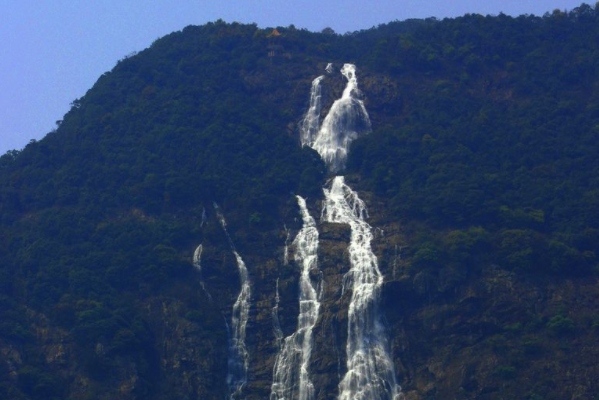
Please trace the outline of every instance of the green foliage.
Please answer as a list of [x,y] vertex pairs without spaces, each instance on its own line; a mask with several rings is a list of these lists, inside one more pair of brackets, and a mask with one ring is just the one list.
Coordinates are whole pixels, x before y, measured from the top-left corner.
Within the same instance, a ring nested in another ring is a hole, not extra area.
[[540,395],[536,393],[532,392],[528,394],[527,400],[543,400],[544,398]]
[[485,251],[488,247],[488,233],[485,229],[478,227],[472,227],[464,231],[462,230],[455,230],[451,231],[442,237],[443,245],[447,253],[450,260],[458,265],[465,267],[470,266],[475,261],[476,255]]
[[51,400],[63,398],[62,394],[63,390],[64,384],[51,375],[34,367],[25,366],[17,372],[19,386],[24,393],[28,395],[33,399],[46,399]]
[[532,357],[532,356],[536,356],[542,354],[544,349],[543,348],[542,343],[538,340],[534,338],[528,338],[524,340],[523,339],[522,346],[525,354]]
[[492,336],[488,341],[492,349],[496,352],[500,354],[505,352],[509,347],[509,342],[505,335],[499,334]]
[[[56,130],[20,151],[12,151],[0,157],[0,286],[3,304],[0,308],[0,342],[18,346],[38,347],[36,312],[50,319],[50,326],[58,325],[75,345],[73,356],[90,381],[91,397],[101,397],[102,389],[93,389],[95,381],[105,388],[122,363],[134,364],[139,378],[135,391],[143,399],[158,391],[157,334],[148,321],[146,299],[150,296],[173,296],[183,303],[194,303],[196,294],[180,291],[172,295],[172,287],[182,282],[198,284],[190,261],[192,249],[203,239],[200,229],[202,208],[210,209],[215,201],[226,211],[230,232],[250,229],[254,232],[279,226],[290,194],[319,195],[326,168],[313,149],[302,149],[289,131],[289,122],[296,122],[305,99],[290,99],[286,61],[267,62],[267,34],[253,25],[227,24],[221,21],[200,27],[191,26],[154,42],[150,48],[120,60],[113,70],[101,76],[86,96],[76,100]],[[27,398],[66,398],[54,377],[41,372],[48,368],[43,361],[25,359],[18,389],[11,385],[0,391],[16,399],[15,390]],[[204,327],[199,334],[208,349],[223,341],[222,322],[208,304],[197,304],[198,311],[185,316]],[[283,28],[288,52],[313,52],[318,45],[337,40],[335,35],[324,36]],[[297,74],[310,78],[312,66],[307,64]],[[0,375],[0,384],[9,377]]]
[[576,328],[573,320],[565,316],[560,314],[553,317],[548,321],[546,326],[554,333],[558,335],[563,335],[568,334],[574,332]]
[[502,379],[507,380],[515,378],[517,374],[517,371],[515,367],[511,366],[501,365],[503,366],[498,366],[495,370],[495,375],[496,375]]
[[516,333],[520,332],[523,328],[523,327],[522,323],[518,322],[517,323],[511,324],[504,327],[504,330],[511,333]]
[[442,260],[440,252],[436,246],[432,243],[428,242],[419,246],[415,253],[413,257],[413,265],[419,268],[434,268],[440,265]]
[[202,321],[203,317],[202,313],[196,310],[192,310],[194,311],[190,311],[185,314],[185,318],[191,321],[198,323]]
[[366,187],[390,199],[396,219],[419,219],[435,230],[467,229],[476,226],[486,229],[491,246],[502,254],[501,266],[517,271],[566,275],[587,275],[596,264],[597,241],[580,240],[581,232],[592,232],[599,228],[597,186],[599,148],[597,100],[594,89],[599,83],[595,66],[599,61],[599,41],[583,45],[590,37],[599,38],[597,8],[584,5],[565,15],[523,16],[514,19],[503,14],[497,17],[470,15],[455,19],[429,22],[408,33],[395,33],[380,39],[371,51],[370,68],[396,77],[394,82],[402,91],[385,102],[374,99],[368,104],[369,112],[379,121],[373,134],[355,141],[348,162],[349,170],[360,174]]
[[[407,222],[414,232],[408,263],[421,274],[423,288],[438,284],[438,292],[452,293],[458,283],[482,265],[496,264],[518,274],[550,274],[556,276],[585,276],[597,272],[599,249],[599,80],[599,28],[597,7],[581,6],[568,13],[517,17],[472,15],[440,21],[433,19],[396,22],[352,34],[312,33],[292,27],[279,29],[287,56],[268,58],[268,32],[253,25],[217,23],[188,27],[154,42],[150,48],[120,60],[114,69],[101,76],[89,93],[74,102],[55,132],[0,157],[0,341],[26,350],[17,380],[0,373],[0,398],[68,398],[67,383],[50,373],[42,357],[31,356],[38,345],[37,329],[43,317],[76,343],[73,356],[90,382],[90,397],[99,398],[123,362],[136,366],[139,398],[168,398],[159,392],[158,331],[148,322],[148,297],[174,298],[187,306],[181,316],[194,323],[207,351],[222,343],[223,330],[212,306],[198,301],[196,292],[181,290],[197,283],[190,260],[192,250],[205,235],[218,242],[210,227],[200,228],[202,208],[209,210],[215,201],[226,211],[230,231],[241,250],[262,232],[280,228],[295,193],[318,199],[327,172],[315,151],[298,146],[293,129],[305,108],[310,82],[327,62],[355,62],[360,68],[360,81],[375,132],[352,143],[347,172],[359,175],[360,184],[388,202],[395,220]],[[532,337],[513,347],[514,336],[546,330],[558,336],[574,333],[577,325],[561,313],[546,321],[526,324],[511,322],[487,342],[496,353],[512,351],[518,361],[541,354],[546,344]],[[507,380],[516,377],[520,364],[498,366],[495,376]],[[331,82],[333,94],[343,82]]]

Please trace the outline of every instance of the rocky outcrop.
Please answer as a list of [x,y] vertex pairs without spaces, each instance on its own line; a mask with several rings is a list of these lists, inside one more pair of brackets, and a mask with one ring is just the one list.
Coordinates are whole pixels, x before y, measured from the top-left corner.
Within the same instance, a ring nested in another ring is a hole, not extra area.
[[337,398],[339,382],[345,372],[345,345],[347,338],[347,312],[349,301],[349,293],[343,290],[344,286],[343,277],[349,267],[349,262],[347,250],[350,232],[349,226],[345,225],[329,223],[321,223],[319,227],[320,235],[319,258],[319,265],[322,272],[323,296],[321,306],[321,313],[314,330],[314,343],[311,367],[312,378],[316,391],[316,398],[320,400]]
[[[413,238],[409,237],[409,229],[388,218],[384,202],[372,194],[359,192],[370,208],[369,222],[375,229],[373,247],[385,278],[381,302],[381,310],[387,325],[395,371],[405,397],[412,400],[439,399],[565,398],[580,399],[592,398],[597,389],[599,349],[599,285],[596,279],[569,279],[518,275],[490,262],[465,271],[456,266],[441,265],[436,269],[416,269],[412,263]],[[25,342],[0,342],[0,373],[24,393],[42,390],[41,382],[48,379],[61,383],[47,388],[68,386],[65,397],[73,400],[96,399],[140,399],[151,391],[156,399],[222,399],[226,392],[227,358],[227,325],[239,283],[234,256],[216,221],[209,220],[203,231],[202,273],[188,275],[190,280],[139,300],[149,334],[144,363],[126,354],[118,354],[105,342],[94,343],[90,354],[85,353],[68,330],[57,326],[42,313],[27,308],[23,314],[33,333]],[[247,336],[250,365],[244,399],[263,399],[269,397],[276,354],[279,349],[273,319],[277,281],[279,290],[279,324],[285,337],[294,332],[297,324],[299,267],[294,260],[294,248],[290,245],[285,263],[285,243],[290,244],[302,225],[294,216],[297,210],[290,209],[285,223],[289,230],[290,241],[283,227],[246,237],[234,231],[232,236],[248,267],[253,292]],[[336,399],[338,385],[345,372],[348,306],[351,294],[343,278],[349,267],[348,250],[350,227],[342,224],[325,223],[317,219],[319,234],[319,269],[310,278],[323,286],[320,314],[313,332],[314,341],[310,369],[318,400]],[[31,348],[37,349],[39,367],[31,369]],[[312,200],[310,213],[318,217],[320,205]],[[26,390],[26,379],[35,380],[36,384]],[[552,376],[559,376],[560,386],[553,383]],[[148,375],[156,377],[155,382],[147,382]]]
[[[419,270],[412,267],[410,246],[414,244],[401,225],[387,218],[384,201],[369,193],[360,193],[369,205],[369,221],[375,229],[374,249],[385,277],[381,308],[386,320],[397,377],[406,399],[489,399],[512,398],[586,398],[594,388],[593,376],[598,372],[594,360],[598,355],[596,319],[599,287],[595,281],[572,279],[568,281],[519,276],[493,264],[478,266],[475,271],[461,271],[454,266],[442,266],[435,270]],[[271,231],[263,237],[272,239],[252,245],[253,251],[246,251],[246,259],[255,290],[248,332],[248,346],[251,356],[249,382],[244,393],[247,399],[263,399],[269,396],[275,357],[278,347],[273,327],[272,308],[275,304],[276,282],[279,278],[279,320],[285,337],[293,332],[297,324],[299,267],[293,261],[293,248],[289,247],[288,264],[284,262],[285,231]],[[351,293],[344,286],[343,278],[349,267],[347,248],[351,232],[347,225],[317,222],[320,237],[319,270],[312,278],[323,285],[321,311],[314,330],[314,342],[310,369],[318,400],[335,399],[338,394],[338,384],[345,372],[345,348],[347,336],[347,310]],[[206,260],[234,272],[233,260],[220,248]],[[554,374],[566,376],[567,386],[552,386],[546,377]],[[300,227],[290,220],[292,238]],[[233,299],[231,291],[227,305],[223,307],[225,317]],[[312,213],[319,216],[319,205],[314,203]],[[573,360],[579,360],[580,366],[573,365]],[[212,275],[209,281],[221,280]]]
[[[406,399],[494,399],[517,398],[533,399],[592,398],[598,386],[591,378],[597,374],[599,366],[595,361],[599,354],[598,336],[599,286],[596,278],[555,278],[516,274],[493,264],[480,265],[470,271],[444,265],[435,270],[417,270],[412,267],[410,246],[415,240],[405,236],[401,226],[385,217],[385,204],[372,195],[363,195],[370,204],[372,224],[381,230],[376,249],[385,277],[382,306],[388,322],[396,371]],[[562,384],[554,385],[552,377],[558,377]]]

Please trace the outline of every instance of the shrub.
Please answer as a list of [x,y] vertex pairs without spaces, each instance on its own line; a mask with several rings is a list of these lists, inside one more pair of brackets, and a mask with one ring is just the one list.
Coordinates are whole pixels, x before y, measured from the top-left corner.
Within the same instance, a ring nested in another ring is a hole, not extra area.
[[569,318],[562,315],[556,315],[548,321],[546,326],[552,331],[556,334],[561,335],[572,333],[575,329],[575,325],[573,321]]
[[512,366],[498,366],[495,371],[495,375],[496,375],[502,379],[513,379],[516,375],[516,368]]

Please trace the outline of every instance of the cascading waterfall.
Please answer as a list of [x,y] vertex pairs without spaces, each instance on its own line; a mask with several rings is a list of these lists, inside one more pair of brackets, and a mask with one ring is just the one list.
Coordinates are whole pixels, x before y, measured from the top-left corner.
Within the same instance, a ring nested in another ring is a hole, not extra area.
[[196,269],[201,273],[201,257],[203,250],[203,245],[201,244],[200,243],[194,252],[193,259],[193,264]]
[[356,74],[356,67],[352,64],[344,64],[341,72],[348,81],[341,98],[335,101],[317,133],[315,140],[310,146],[316,150],[328,166],[330,171],[334,173],[344,168],[351,142],[363,134],[371,132],[371,123],[363,102],[359,99],[360,95]]
[[232,336],[229,350],[228,375],[227,380],[231,394],[231,399],[237,399],[247,381],[247,374],[249,363],[249,354],[245,343],[247,322],[249,317],[251,290],[247,269],[244,262],[237,252],[233,251],[237,262],[241,285],[241,289],[236,301],[233,306],[232,313]]
[[[284,227],[286,233],[286,236],[284,248],[284,253],[283,257],[284,265],[288,265],[289,259],[289,249],[290,231],[285,224]],[[278,279],[277,281],[277,286],[278,284]]]
[[314,388],[309,375],[309,366],[313,341],[312,332],[319,315],[321,291],[320,285],[314,285],[310,277],[310,272],[317,268],[317,253],[319,241],[319,236],[315,221],[310,215],[304,198],[297,196],[298,203],[303,221],[303,226],[293,243],[295,250],[295,260],[301,267],[299,298],[300,310],[296,332],[285,339],[275,362],[270,400],[314,400]]
[[200,227],[203,227],[206,222],[207,218],[206,210],[204,206],[202,209],[202,213]]
[[[397,400],[401,395],[401,389],[397,383],[387,337],[378,308],[383,279],[371,246],[374,229],[366,222],[367,214],[365,204],[346,183],[343,176],[335,176],[323,190],[325,199],[321,219],[326,222],[348,224],[351,229],[349,249],[350,267],[343,280],[343,292],[352,291],[349,306],[346,351],[346,371],[339,384],[338,400]],[[319,284],[314,284],[313,272],[318,269],[317,260],[319,237],[315,221],[310,215],[304,198],[296,196],[304,224],[292,244],[296,263],[301,267],[299,298],[300,308],[296,331],[284,339],[279,322],[279,283],[277,279],[275,304],[272,310],[273,326],[279,349],[274,366],[270,400],[315,400],[315,389],[310,376],[310,364],[313,341],[313,331],[319,316],[322,292],[322,277]],[[342,170],[345,166],[350,143],[361,135],[371,132],[371,123],[363,103],[360,99],[355,66],[346,63],[340,71],[348,81],[342,96],[334,103],[320,126],[322,103],[322,75],[313,80],[310,97],[310,107],[300,124],[302,145],[308,145],[318,152],[332,173]],[[247,269],[227,231],[226,222],[218,207],[214,204],[218,218],[227,237],[236,259],[240,277],[241,289],[232,309],[231,325],[227,324],[230,339],[227,381],[231,400],[239,400],[247,380],[249,356],[245,342],[250,306],[251,289]],[[194,255],[194,264],[200,270],[202,248],[200,244]],[[287,243],[286,239],[284,257],[287,264]],[[331,72],[332,66],[327,64],[327,73]]]
[[312,147],[316,136],[318,134],[320,122],[320,115],[322,107],[322,81],[325,76],[318,76],[312,83],[310,97],[309,108],[304,117],[300,123],[300,138],[302,146],[306,145]]
[[238,400],[244,387],[247,382],[247,375],[249,363],[249,354],[245,343],[246,335],[246,328],[249,317],[251,290],[247,268],[243,260],[236,250],[232,240],[228,233],[226,221],[217,204],[213,203],[220,223],[227,237],[237,263],[240,279],[241,289],[232,309],[228,362],[228,369],[227,382],[231,400]]
[[389,355],[386,333],[378,312],[378,305],[383,278],[378,266],[377,259],[372,250],[371,243],[373,236],[371,227],[365,220],[367,212],[364,202],[357,195],[345,182],[344,177],[338,176],[333,179],[329,189],[324,188],[325,202],[322,219],[328,222],[348,224],[352,230],[349,248],[350,269],[344,278],[344,291],[350,286],[352,291],[348,315],[348,338],[346,346],[347,358],[347,371],[339,386],[339,400],[392,400],[398,398],[400,389],[396,382],[393,363]]
[[[371,248],[373,237],[372,227],[366,222],[367,214],[365,204],[351,188],[346,184],[343,175],[333,178],[329,188],[324,188],[325,203],[322,214],[322,221],[347,224],[352,228],[349,249],[350,269],[344,278],[343,291],[351,289],[351,296],[348,313],[348,340],[346,345],[347,371],[339,385],[339,400],[394,400],[400,396],[401,389],[396,381],[393,363],[389,354],[386,333],[378,311],[378,306],[383,277],[378,267],[377,259]],[[321,126],[311,147],[317,151],[333,173],[344,168],[350,144],[361,135],[371,132],[370,119],[363,103],[360,99],[355,66],[351,64],[344,64],[341,72],[348,82],[341,98],[335,101]]]
[[279,317],[279,306],[280,302],[279,289],[279,278],[277,278],[276,284],[275,305],[272,310],[273,328],[274,334],[279,348],[281,347],[284,337],[280,324]]
[[200,285],[210,301],[212,301],[212,297],[206,287],[202,276],[201,258],[203,250],[203,245],[201,244],[200,243],[194,252],[193,259],[193,264],[200,276]]

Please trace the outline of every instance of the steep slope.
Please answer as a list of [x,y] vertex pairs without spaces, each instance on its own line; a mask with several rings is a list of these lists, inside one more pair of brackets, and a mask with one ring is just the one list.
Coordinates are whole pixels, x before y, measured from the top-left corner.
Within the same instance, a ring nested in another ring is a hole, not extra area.
[[[593,398],[597,391],[599,315],[597,275],[599,236],[598,125],[599,7],[582,6],[569,13],[520,17],[468,15],[458,19],[397,22],[345,36],[278,27],[281,37],[253,26],[218,22],[170,34],[106,72],[45,139],[0,157],[0,398],[14,399],[263,399],[271,396],[281,340],[300,332],[301,285],[319,284],[319,317],[303,326],[313,337],[299,347],[311,349],[306,382],[312,382],[314,399],[337,399],[346,371],[352,291],[343,289],[350,263],[352,228],[321,217],[327,171],[317,152],[300,144],[299,124],[308,109],[313,80],[323,75],[317,124],[322,124],[349,81],[339,72],[346,62],[357,65],[363,102],[370,116],[372,132],[353,141],[345,169],[336,167],[369,210],[373,251],[382,277],[380,312],[397,381],[407,399]],[[247,372],[234,395],[227,383],[233,319],[245,275],[239,274],[242,257],[251,291],[244,345],[248,355]],[[317,269],[304,270],[305,256],[293,241],[304,229],[305,214],[313,216],[319,237]],[[228,219],[225,233],[213,202]],[[307,199],[300,211],[295,194]]]
[[[6,302],[4,334],[8,366],[2,381],[7,382],[7,396],[78,398],[146,397],[167,398],[195,394],[202,398],[221,397],[225,382],[212,377],[226,371],[226,328],[222,314],[230,313],[237,281],[235,260],[227,249],[227,241],[214,220],[213,200],[226,211],[232,233],[243,227],[245,233],[234,238],[239,250],[270,245],[272,227],[281,228],[289,191],[311,193],[318,189],[324,170],[314,152],[301,149],[286,127],[288,120],[255,90],[245,86],[244,70],[231,67],[228,47],[238,49],[239,59],[266,50],[267,40],[263,37],[253,38],[257,27],[219,23],[197,28],[192,27],[156,42],[152,48],[119,63],[112,72],[103,75],[85,97],[76,101],[60,126],[40,142],[32,143],[17,156],[9,154],[2,158],[2,236],[9,239],[2,244],[3,285]],[[204,261],[204,275],[218,274],[224,293],[212,296],[224,306],[215,309],[199,285],[198,275],[189,266],[194,247],[205,242],[204,260],[219,253],[223,258],[217,265]],[[61,359],[34,356],[41,350],[61,353]],[[208,214],[209,222],[204,224],[202,213]],[[221,247],[216,253],[211,243]]]

